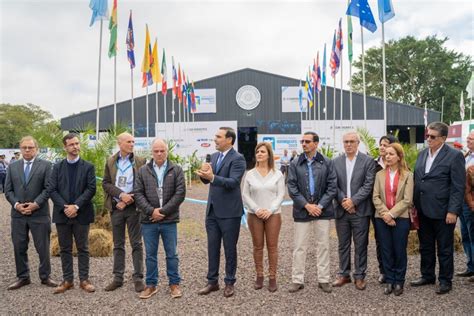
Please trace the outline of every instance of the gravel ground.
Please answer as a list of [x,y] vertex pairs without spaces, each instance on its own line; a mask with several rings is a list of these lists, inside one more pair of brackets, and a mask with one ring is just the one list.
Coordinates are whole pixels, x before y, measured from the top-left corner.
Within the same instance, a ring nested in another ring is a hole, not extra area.
[[[239,254],[236,289],[234,297],[224,299],[222,291],[214,292],[207,296],[198,296],[197,291],[206,284],[207,261],[206,238],[204,224],[205,206],[185,202],[182,207],[178,246],[183,295],[181,299],[171,299],[168,290],[163,251],[160,245],[159,262],[159,292],[149,300],[140,300],[133,290],[130,248],[127,252],[126,282],[123,287],[113,292],[104,292],[104,288],[112,279],[112,258],[91,258],[90,279],[98,290],[93,294],[87,294],[79,289],[77,279],[75,288],[61,295],[52,295],[52,289],[41,285],[38,276],[38,257],[30,241],[30,256],[32,284],[15,291],[7,291],[7,286],[15,280],[15,269],[10,232],[10,214],[9,205],[1,193],[0,205],[0,314],[143,314],[148,313],[211,314],[346,314],[351,313],[374,314],[473,314],[474,286],[461,278],[453,279],[453,292],[442,296],[436,295],[434,286],[411,288],[408,284],[402,297],[384,296],[382,287],[377,282],[378,273],[376,264],[374,242],[370,241],[369,250],[368,285],[366,291],[358,291],[350,284],[326,294],[317,288],[315,249],[311,247],[307,259],[307,265],[305,289],[295,294],[290,294],[287,289],[291,281],[291,264],[293,225],[290,207],[283,207],[283,223],[279,243],[280,257],[278,276],[279,291],[270,294],[265,288],[259,291],[253,290],[254,270],[250,232],[242,227],[238,248]],[[409,256],[407,280],[412,280],[418,276],[420,256]],[[205,185],[197,184],[188,189],[188,197],[206,200],[208,189]],[[331,234],[331,270],[333,277],[337,270],[337,241],[334,228]],[[61,280],[60,257],[52,257],[52,279]],[[455,272],[465,269],[465,260],[462,253],[456,253],[455,258]],[[221,266],[221,280],[223,280],[223,260]],[[77,262],[75,258],[75,271],[77,274]]]

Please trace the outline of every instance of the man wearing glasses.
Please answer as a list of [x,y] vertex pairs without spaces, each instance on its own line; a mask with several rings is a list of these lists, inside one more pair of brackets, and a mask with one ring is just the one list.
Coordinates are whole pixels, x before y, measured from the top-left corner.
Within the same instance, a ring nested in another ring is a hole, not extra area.
[[43,285],[54,287],[58,285],[50,279],[51,270],[49,249],[50,245],[51,222],[48,199],[47,185],[51,171],[51,165],[48,161],[37,158],[38,142],[32,136],[26,136],[20,140],[20,147],[23,158],[12,163],[7,170],[7,174],[5,186],[5,195],[11,206],[11,233],[14,250],[17,277],[17,281],[9,286],[7,290],[16,290],[30,283],[28,255],[29,233],[31,232],[36,250],[40,258],[39,276]]
[[[288,192],[293,201],[294,235],[294,242],[292,280],[289,291],[294,293],[304,288],[304,279],[307,248],[310,243],[316,245],[318,285],[324,292],[331,292],[330,275],[329,241],[330,221],[334,216],[332,205],[332,201],[337,192],[337,180],[333,162],[317,151],[319,136],[313,132],[305,132],[301,140],[302,148],[304,153],[290,163],[288,177]],[[311,239],[311,231],[316,235]]]
[[436,245],[439,265],[439,286],[436,290],[436,294],[446,294],[452,289],[452,282],[454,266],[453,253],[454,231],[457,218],[461,211],[464,198],[465,180],[465,161],[461,152],[445,145],[448,132],[448,126],[441,122],[434,122],[428,125],[427,138],[428,147],[419,154],[416,162],[414,174],[415,185],[414,194],[414,202],[418,212],[420,226],[418,233],[420,244],[421,263],[420,265],[421,277],[411,282],[411,286],[421,286],[435,283]]

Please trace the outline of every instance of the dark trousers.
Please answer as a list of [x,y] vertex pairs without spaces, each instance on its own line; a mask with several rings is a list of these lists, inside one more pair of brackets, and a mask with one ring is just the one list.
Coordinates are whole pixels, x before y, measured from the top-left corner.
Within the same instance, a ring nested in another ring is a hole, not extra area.
[[89,276],[89,261],[88,238],[90,225],[82,225],[75,219],[69,219],[67,224],[56,224],[60,249],[60,254],[63,273],[63,281],[73,282],[74,278],[72,248],[73,250],[73,236],[78,253],[78,261],[79,277],[80,281],[88,280]]
[[351,270],[351,247],[352,239],[354,242],[354,268],[353,277],[356,279],[364,279],[366,275],[367,265],[367,256],[368,238],[370,218],[369,216],[360,217],[355,214],[350,214],[345,212],[343,216],[335,221],[338,240],[339,264],[339,270],[338,274],[345,277],[349,277]]
[[441,284],[451,285],[453,276],[454,264],[453,251],[454,253],[454,234],[455,224],[446,224],[445,219],[432,219],[424,216],[422,212],[418,212],[420,227],[418,231],[420,246],[421,264],[420,269],[423,278],[429,281],[434,281],[436,278],[435,272],[436,258],[436,253],[438,257],[439,269],[439,275],[438,279]]
[[474,273],[474,213],[465,202],[463,205],[463,210],[459,217],[460,218],[461,228],[462,242],[464,251],[466,255],[467,263],[467,270]]
[[39,276],[41,280],[45,280],[49,278],[51,272],[50,257],[50,244],[51,222],[49,216],[25,216],[21,217],[11,217],[11,235],[14,249],[14,253],[17,277],[20,279],[30,279],[29,270],[28,253],[29,237],[29,232],[31,232],[35,248],[39,256],[40,265],[39,266]]
[[132,250],[132,258],[134,270],[133,276],[133,280],[136,281],[143,279],[143,250],[140,219],[140,216],[136,209],[135,204],[133,204],[122,210],[115,209],[111,214],[111,218],[113,238],[114,245],[113,254],[114,261],[113,268],[114,280],[122,283],[125,269],[125,246],[126,228],[128,231],[129,239]]
[[213,206],[211,205],[209,213],[206,218],[206,228],[208,244],[208,273],[207,278],[209,284],[217,284],[218,282],[220,258],[221,242],[223,241],[225,256],[225,284],[233,285],[236,280],[235,276],[237,267],[237,243],[239,238],[241,218],[217,218],[213,211]]
[[377,227],[375,223],[376,223],[376,219],[374,215],[372,215],[371,218],[372,224],[374,231],[374,235],[376,246],[376,254],[378,265],[379,272],[381,275],[385,275],[385,273],[382,258],[382,252],[381,248],[377,231]]
[[380,218],[376,218],[375,222],[377,237],[379,240],[381,249],[381,253],[385,275],[386,283],[396,285],[394,284],[404,285],[407,266],[407,250],[408,238],[410,227],[410,218],[395,218],[396,226],[389,226]]
[[4,192],[5,190],[5,186],[6,174],[4,173],[0,173],[0,180],[1,192]]

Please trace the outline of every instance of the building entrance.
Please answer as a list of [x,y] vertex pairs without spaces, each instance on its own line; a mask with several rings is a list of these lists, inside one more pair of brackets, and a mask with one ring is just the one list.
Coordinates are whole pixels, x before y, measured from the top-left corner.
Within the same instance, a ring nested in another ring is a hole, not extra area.
[[238,147],[239,151],[245,158],[247,165],[247,169],[252,169],[255,165],[255,148],[257,144],[257,127],[238,127]]

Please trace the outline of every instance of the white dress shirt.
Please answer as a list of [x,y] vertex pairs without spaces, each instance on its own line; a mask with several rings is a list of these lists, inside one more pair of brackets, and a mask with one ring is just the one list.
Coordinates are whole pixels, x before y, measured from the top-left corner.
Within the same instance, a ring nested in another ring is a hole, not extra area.
[[354,167],[358,154],[358,150],[355,155],[352,160],[352,161],[346,156],[345,160],[346,168],[346,193],[348,198],[351,198],[351,181]]
[[260,209],[268,209],[274,214],[281,213],[281,204],[283,201],[285,193],[285,182],[283,174],[278,170],[270,170],[266,176],[262,176],[255,168],[247,172],[244,181],[243,194],[243,202],[249,213],[254,213]]
[[428,156],[426,162],[425,169],[425,173],[429,173],[429,172],[434,161],[442,148],[443,148],[444,144],[437,150],[436,150],[432,156],[431,152],[431,149],[428,149]]

